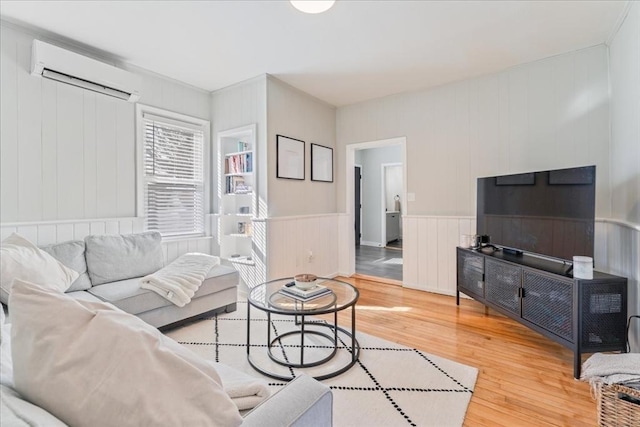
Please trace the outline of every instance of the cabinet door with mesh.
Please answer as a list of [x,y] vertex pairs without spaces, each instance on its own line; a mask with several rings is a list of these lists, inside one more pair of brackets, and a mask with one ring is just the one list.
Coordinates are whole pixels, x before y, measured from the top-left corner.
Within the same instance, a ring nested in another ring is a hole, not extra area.
[[458,290],[470,296],[484,298],[484,257],[467,252],[458,250],[457,263],[457,272]]
[[601,283],[596,280],[580,280],[578,283],[581,296],[580,301],[581,341],[583,348],[599,351],[608,348],[617,348],[624,349],[626,342],[626,319],[627,315],[626,286],[626,280],[617,280]]
[[573,335],[573,280],[561,280],[557,277],[551,277],[524,269],[523,284],[522,317],[527,320],[549,331],[570,342],[574,342]]
[[522,273],[522,267],[516,266],[502,262],[498,262],[490,259],[486,259],[485,264],[485,297],[487,301],[492,303],[513,314],[520,315],[520,293]]

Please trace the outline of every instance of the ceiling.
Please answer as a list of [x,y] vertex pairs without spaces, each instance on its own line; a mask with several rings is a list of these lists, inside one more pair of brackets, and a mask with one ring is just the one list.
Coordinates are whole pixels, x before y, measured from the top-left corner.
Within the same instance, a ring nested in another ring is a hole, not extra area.
[[338,1],[328,12],[316,15],[303,14],[284,1],[13,1],[1,0],[0,11],[3,19],[35,27],[86,47],[109,53],[118,59],[206,90],[213,91],[262,74],[268,73],[332,105],[342,106],[392,94],[426,88],[497,71],[520,64],[606,42],[614,29],[627,2],[611,1]]

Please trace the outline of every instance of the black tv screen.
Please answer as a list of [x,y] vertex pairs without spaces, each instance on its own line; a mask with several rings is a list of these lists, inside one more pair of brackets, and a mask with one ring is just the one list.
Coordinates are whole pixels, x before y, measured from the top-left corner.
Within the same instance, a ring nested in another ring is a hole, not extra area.
[[520,174],[478,178],[477,185],[477,234],[490,235],[490,242],[498,247],[518,250],[571,261],[574,255],[593,256],[594,247],[595,197],[595,166],[587,166],[567,169],[533,172]]

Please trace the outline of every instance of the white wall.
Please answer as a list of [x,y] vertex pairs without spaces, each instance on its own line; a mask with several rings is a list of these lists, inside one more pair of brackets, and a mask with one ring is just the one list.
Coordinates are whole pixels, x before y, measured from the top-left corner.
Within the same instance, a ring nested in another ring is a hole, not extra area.
[[[339,160],[338,210],[347,212],[351,210],[345,195],[345,147],[350,144],[399,136],[407,136],[407,191],[416,193],[416,202],[407,202],[408,214],[404,219],[404,263],[403,274],[405,286],[447,294],[455,292],[455,247],[460,234],[473,233],[475,228],[475,183],[477,177],[492,175],[593,164],[597,166],[596,245],[596,268],[629,278],[629,314],[639,314],[638,284],[640,276],[640,85],[640,32],[639,4],[632,3],[629,15],[611,44],[610,53],[606,46],[598,46],[515,67],[505,71],[428,90],[402,94],[339,108],[337,114],[337,137]],[[638,351],[640,326],[636,324],[633,336],[634,348]]]
[[591,48],[515,67],[502,72],[422,91],[406,93],[339,108],[337,114],[338,172],[338,210],[347,212],[344,168],[346,144],[407,136],[407,192],[416,194],[416,202],[406,202],[408,215],[475,215],[476,177],[591,164],[597,164],[597,216],[610,215],[609,192],[610,184],[607,50],[604,45]]
[[[221,183],[218,168],[220,162],[218,158],[217,133],[223,131],[233,129],[252,124],[256,124],[256,137],[257,145],[254,152],[257,194],[258,199],[256,217],[261,220],[253,220],[253,230],[252,255],[255,265],[251,266],[233,265],[239,270],[242,280],[250,287],[262,282],[267,278],[268,260],[266,249],[266,226],[268,187],[263,184],[267,182],[267,120],[267,77],[263,75],[211,93],[211,116],[213,145],[211,162],[213,173],[212,183]],[[212,198],[214,202],[213,212],[219,213],[219,198],[223,190],[214,184]],[[219,253],[219,241],[215,240],[214,247],[215,253]]]
[[[475,232],[476,177],[593,164],[597,165],[597,216],[607,218],[611,216],[611,170],[618,166],[610,163],[608,50],[602,45],[519,66],[497,73],[428,90],[406,93],[339,108],[337,112],[337,137],[339,161],[338,209],[350,213],[350,204],[346,204],[344,164],[347,145],[360,142],[406,136],[407,193],[415,193],[416,202],[405,202],[403,282],[405,286],[447,294],[455,293],[455,249],[460,235]],[[606,247],[610,240],[606,232],[598,232],[595,246]],[[598,230],[608,229],[599,223]]]
[[[335,123],[336,117],[335,108],[269,75],[267,92],[268,114],[268,147],[267,160],[269,197],[268,202],[269,217],[290,216],[330,213],[336,213],[335,152]],[[276,138],[278,134],[305,141],[305,181],[276,178]],[[311,143],[319,144],[334,149],[334,183],[325,182],[311,181],[311,154],[310,147]]]
[[[608,238],[606,268],[613,273],[629,277],[629,314],[640,314],[640,297],[638,289],[640,285],[640,56],[640,3],[630,2],[629,13],[611,42],[609,51],[611,91],[611,217],[620,221],[608,224]],[[631,342],[633,350],[640,353],[640,320],[635,320],[632,324],[633,330]]]
[[[403,174],[403,165],[398,165],[396,166],[387,166],[384,168],[385,174],[385,210],[391,212],[397,212],[401,211],[401,206],[404,201],[402,200],[403,184],[402,180]],[[396,198],[398,199],[396,203]]]
[[640,225],[640,61],[640,5],[633,2],[629,14],[610,45],[611,101],[611,157],[612,217]]
[[362,168],[362,222],[361,226],[362,240],[365,244],[380,246],[386,246],[385,236],[382,236],[382,213],[384,209],[382,195],[382,164],[387,163],[402,163],[402,150],[400,145],[393,146],[367,149],[355,151],[359,155]]
[[[134,104],[42,78],[31,76],[29,72],[32,39],[36,36],[27,30],[2,21],[0,25],[1,36],[0,87],[1,96],[0,115],[0,222],[5,223],[128,217],[135,217],[135,119]],[[135,68],[128,68],[142,79],[142,103],[206,119],[209,115],[209,95],[205,92]],[[41,39],[73,49],[59,42],[38,36]]]
[[[211,159],[213,182],[217,182],[218,176],[218,163],[217,133],[256,123],[257,133],[256,137],[257,145],[255,152],[257,178],[256,183],[258,196],[261,201],[258,205],[258,217],[267,217],[266,205],[268,186],[261,183],[267,183],[267,101],[266,74],[214,92],[211,97],[212,150],[212,155]],[[214,199],[213,212],[218,212],[219,189],[213,185],[212,201]]]
[[[335,109],[271,76],[264,75],[212,93],[212,120],[214,137],[220,131],[256,123],[258,144],[256,155],[257,160],[259,221],[254,221],[254,255],[255,267],[243,267],[240,274],[250,287],[269,278],[289,276],[305,271],[321,275],[334,275],[338,272],[337,243],[338,217],[335,213],[335,183],[314,182],[310,181],[310,144],[315,143],[335,148]],[[276,178],[276,134],[280,134],[305,141],[306,176],[304,181],[295,181]],[[212,160],[217,165],[217,149]]]
[[[84,238],[87,234],[126,234],[143,231],[143,220],[136,218],[135,141],[135,105],[79,88],[29,75],[32,40],[36,38],[112,63],[109,58],[104,58],[34,33],[4,21],[0,21],[0,133],[0,238],[5,237],[15,231],[40,245]],[[134,67],[118,64],[141,77],[141,103],[205,119],[209,118],[209,93]],[[187,252],[212,252],[211,237],[163,242],[165,260],[169,262]],[[211,236],[211,217],[207,216],[205,223],[207,236]]]
[[[292,87],[272,76],[267,77],[267,112],[268,146],[266,162],[268,192],[267,249],[267,275],[269,279],[292,276],[298,273],[306,272],[324,276],[335,276],[338,271],[338,217],[336,213],[335,152],[335,108],[311,96]],[[305,141],[305,181],[276,178],[276,138],[278,134]],[[334,183],[311,181],[311,142],[334,149]]]

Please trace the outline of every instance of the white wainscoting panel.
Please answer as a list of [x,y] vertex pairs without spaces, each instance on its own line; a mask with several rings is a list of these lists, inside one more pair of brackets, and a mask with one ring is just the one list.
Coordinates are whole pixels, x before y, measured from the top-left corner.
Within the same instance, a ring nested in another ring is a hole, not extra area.
[[[81,240],[89,234],[130,234],[144,231],[144,219],[136,217],[126,217],[124,218],[115,218],[39,222],[27,223],[6,223],[0,224],[0,238],[4,239],[12,233],[17,232],[37,245],[41,246],[49,244],[59,243],[71,240]],[[167,263],[188,252],[197,252],[213,254],[212,237],[208,236],[188,239],[164,239],[162,243],[165,261]],[[213,221],[213,215],[208,215],[206,223]]]
[[310,273],[326,277],[335,277],[339,271],[339,225],[340,214],[324,214],[315,216],[278,217],[267,219],[267,279],[274,279],[282,277],[288,277],[301,273]]
[[456,287],[456,253],[455,249],[459,244],[461,234],[475,234],[475,218],[467,216],[428,216],[406,215],[402,217],[404,230],[403,235],[403,285],[406,287],[448,295],[455,295]]
[[354,224],[350,214],[342,213],[338,215],[338,247],[337,251],[338,257],[338,271],[341,276],[349,277],[355,273],[355,237]]
[[3,240],[12,233],[17,232],[39,246],[50,244],[59,243],[71,240],[81,240],[89,234],[129,234],[143,231],[143,219],[135,217],[125,217],[123,218],[91,219],[21,223],[4,223],[0,224],[0,236]]
[[[597,219],[596,224],[596,250],[594,256],[596,269],[601,271],[628,278],[628,315],[640,315],[640,225],[633,224],[609,219]],[[635,319],[631,321],[629,339],[632,352],[640,352],[640,320]]]

